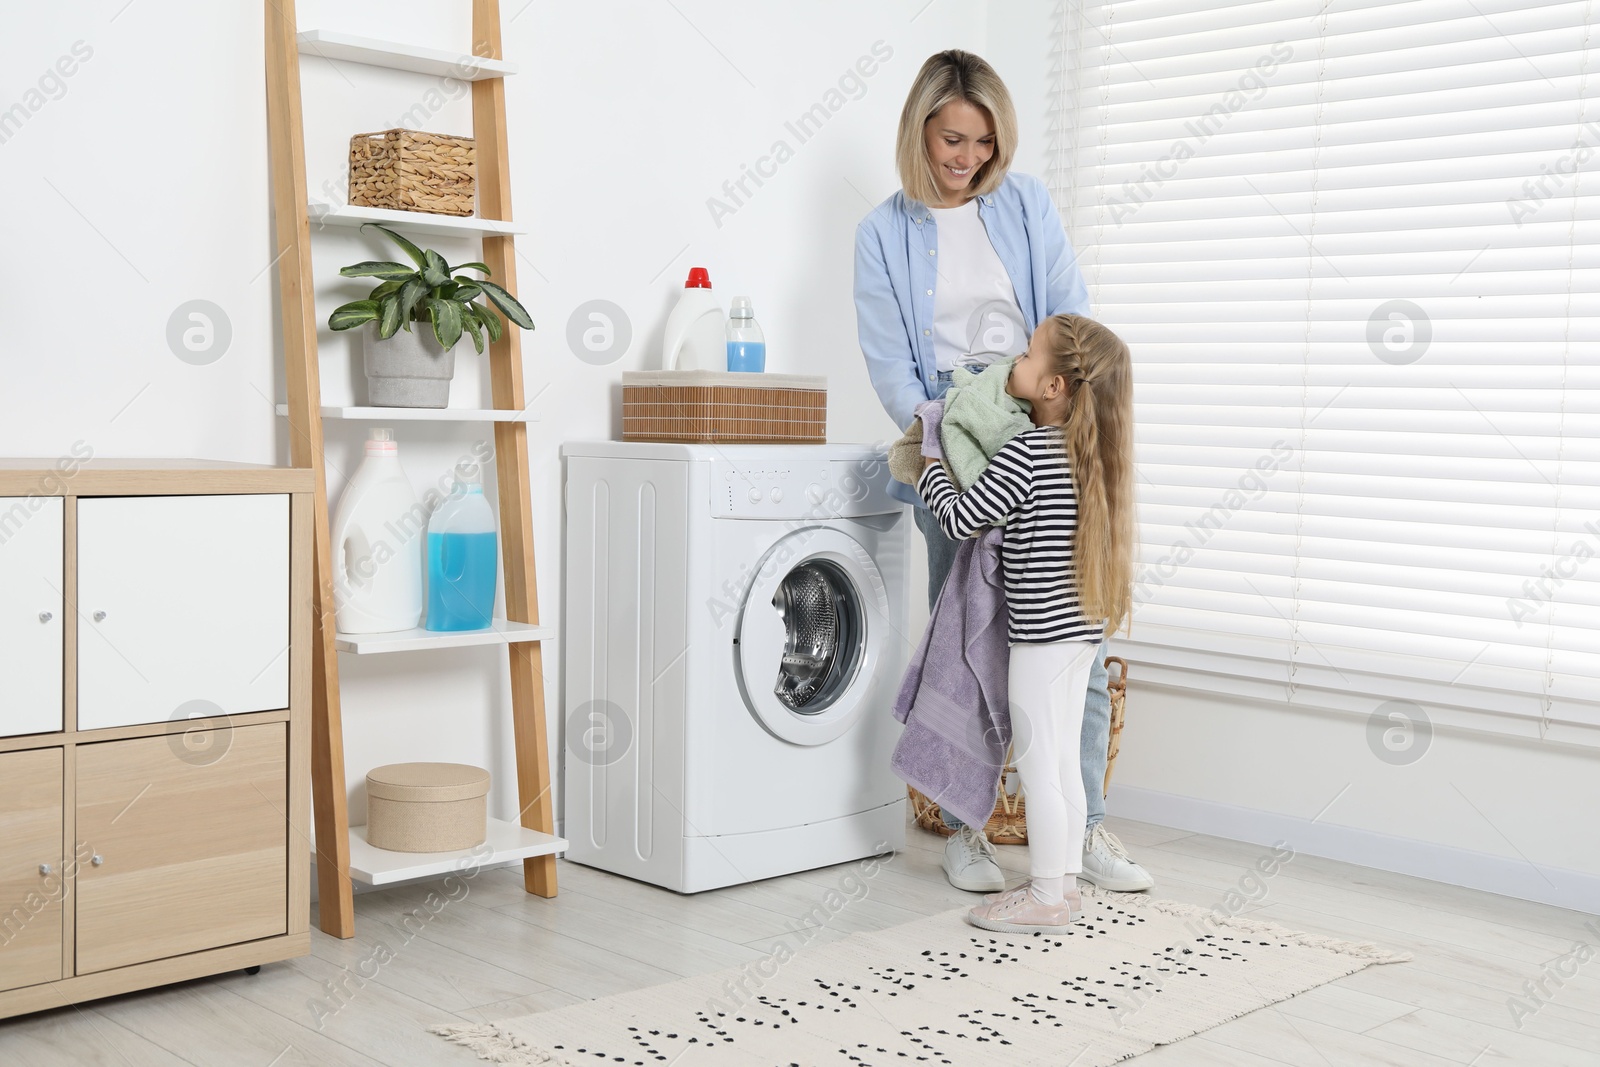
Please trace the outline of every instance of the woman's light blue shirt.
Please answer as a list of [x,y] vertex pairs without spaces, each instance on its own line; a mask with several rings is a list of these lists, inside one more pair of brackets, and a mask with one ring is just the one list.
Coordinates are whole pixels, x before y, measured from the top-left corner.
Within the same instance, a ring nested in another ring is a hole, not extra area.
[[[927,206],[906,197],[902,190],[875,208],[857,227],[854,290],[859,338],[873,386],[897,427],[909,427],[917,406],[939,394],[933,338],[938,246],[935,220]],[[1011,172],[994,192],[979,197],[978,211],[991,242],[1010,279],[1029,337],[1043,319],[1058,313],[1088,314],[1088,293],[1058,213],[1045,185],[1035,177]],[[921,504],[912,487],[890,481],[890,493],[902,501]]]

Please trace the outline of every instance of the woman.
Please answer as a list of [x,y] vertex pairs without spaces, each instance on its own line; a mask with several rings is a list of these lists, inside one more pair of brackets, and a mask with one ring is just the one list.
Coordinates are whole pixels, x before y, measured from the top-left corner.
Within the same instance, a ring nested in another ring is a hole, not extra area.
[[[1023,351],[1037,326],[1052,314],[1088,314],[1087,291],[1057,211],[1042,181],[1008,171],[1018,143],[1015,113],[1005,84],[983,59],[966,51],[950,50],[931,56],[920,69],[901,112],[895,157],[903,188],[870,212],[856,232],[855,298],[860,342],[876,393],[898,428],[908,428],[920,403],[944,396],[956,366],[976,366]],[[1153,881],[1104,827],[1103,785],[1109,735],[1109,702],[1103,650],[1093,657],[1081,734],[1081,768],[1088,804],[1082,876],[1104,889],[1127,892],[1151,888]],[[981,828],[967,827],[947,814],[944,821],[956,831],[946,843],[943,864],[952,886],[974,892],[1002,891],[1004,879]],[[891,481],[891,494],[915,507],[914,518],[927,543],[930,611],[950,569],[958,542],[947,537],[912,488]]]

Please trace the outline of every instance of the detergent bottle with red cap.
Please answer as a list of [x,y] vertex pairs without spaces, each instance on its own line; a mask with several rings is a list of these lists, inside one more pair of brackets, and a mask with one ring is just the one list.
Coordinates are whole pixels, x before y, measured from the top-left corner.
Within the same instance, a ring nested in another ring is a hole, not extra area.
[[720,302],[713,293],[708,271],[702,267],[693,267],[676,304],[669,315],[664,333],[662,369],[667,370],[690,370],[717,371],[726,369],[726,317]]

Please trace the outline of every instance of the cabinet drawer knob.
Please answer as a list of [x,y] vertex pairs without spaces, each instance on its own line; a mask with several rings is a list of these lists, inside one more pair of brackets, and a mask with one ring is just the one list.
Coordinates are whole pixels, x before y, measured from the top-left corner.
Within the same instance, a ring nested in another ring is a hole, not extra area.
[[48,877],[53,873],[53,869],[51,865],[47,863],[43,863],[39,865],[39,871],[42,876]]
[[106,612],[102,610],[94,612],[92,617],[95,622],[101,622],[105,620],[107,616]]
[[104,862],[104,857],[99,854],[94,854],[91,859],[91,864],[96,867],[101,866]]
[[51,621],[53,617],[53,613],[49,611],[43,611],[39,613],[39,621],[42,623],[47,623]]

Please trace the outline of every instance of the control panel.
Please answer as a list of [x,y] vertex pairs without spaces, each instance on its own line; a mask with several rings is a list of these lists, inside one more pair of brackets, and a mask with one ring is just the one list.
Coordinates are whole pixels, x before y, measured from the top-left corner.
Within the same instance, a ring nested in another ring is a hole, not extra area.
[[711,512],[715,517],[775,519],[826,519],[891,513],[905,506],[888,496],[885,489],[888,473],[886,457],[880,454],[853,459],[824,459],[787,461],[777,452],[769,461],[737,462],[719,458],[711,464]]

